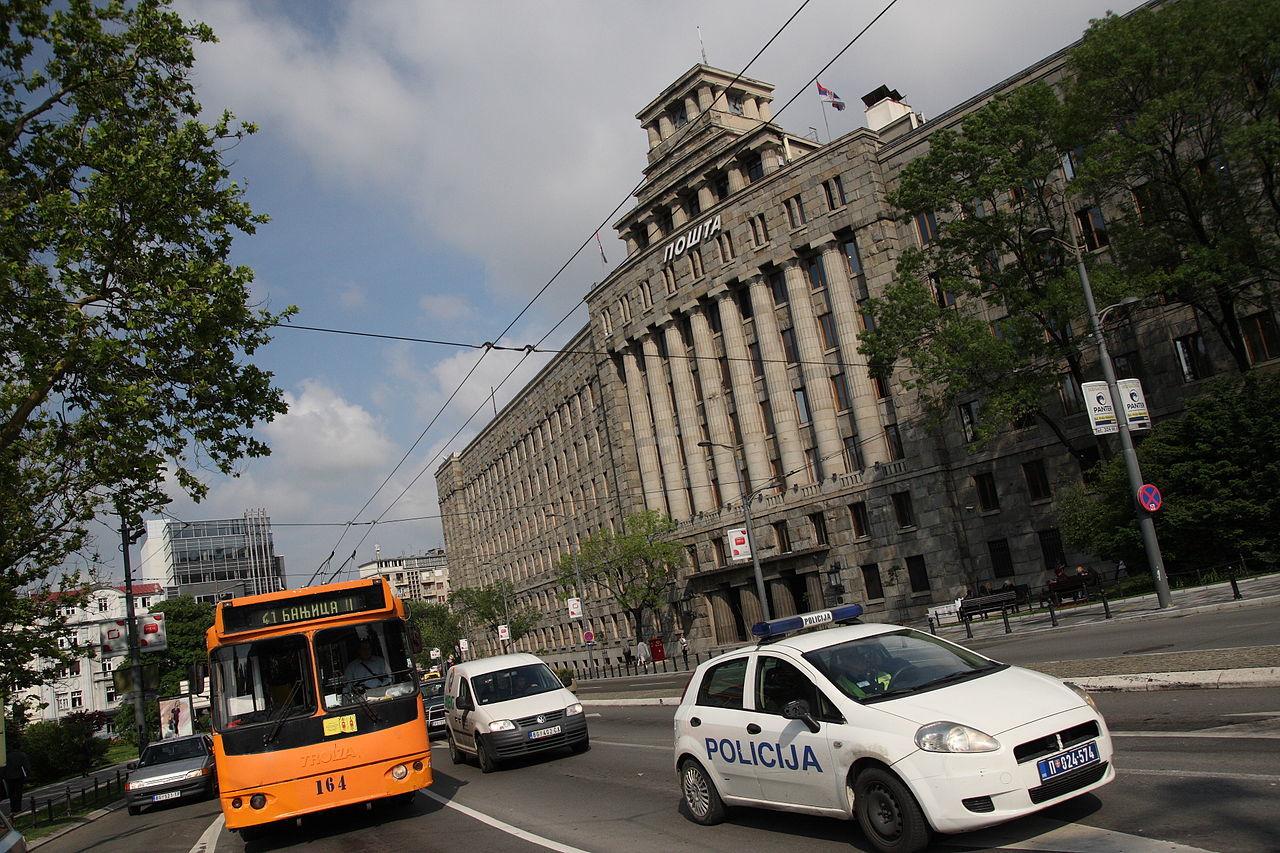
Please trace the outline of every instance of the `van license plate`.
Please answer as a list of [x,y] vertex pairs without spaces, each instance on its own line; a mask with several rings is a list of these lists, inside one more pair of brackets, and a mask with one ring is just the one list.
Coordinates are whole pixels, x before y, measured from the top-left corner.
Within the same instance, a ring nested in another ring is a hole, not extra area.
[[181,796],[181,792],[177,791],[171,791],[157,794],[152,796],[152,801],[155,802],[179,798]]
[[1080,746],[1038,762],[1040,780],[1045,781],[1095,762],[1100,759],[1096,742],[1090,742]]
[[561,732],[561,726],[555,726],[530,732],[528,735],[528,740],[534,740],[558,734]]

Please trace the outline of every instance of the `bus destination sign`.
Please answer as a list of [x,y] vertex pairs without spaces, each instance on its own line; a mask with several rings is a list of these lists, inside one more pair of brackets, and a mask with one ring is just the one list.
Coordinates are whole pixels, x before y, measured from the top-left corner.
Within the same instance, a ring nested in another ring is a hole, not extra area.
[[305,594],[277,600],[240,605],[223,605],[223,622],[225,631],[236,632],[269,628],[316,619],[348,615],[365,611],[385,609],[387,605],[380,586],[372,585],[368,588]]

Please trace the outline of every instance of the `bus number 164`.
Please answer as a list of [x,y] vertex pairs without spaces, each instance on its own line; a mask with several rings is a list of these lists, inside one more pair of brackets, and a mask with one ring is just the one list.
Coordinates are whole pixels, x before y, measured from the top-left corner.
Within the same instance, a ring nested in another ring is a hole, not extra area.
[[339,776],[335,782],[334,777],[327,777],[323,780],[316,779],[317,795],[322,795],[325,793],[331,793],[337,790],[341,790],[345,791],[347,787],[345,781],[345,777]]

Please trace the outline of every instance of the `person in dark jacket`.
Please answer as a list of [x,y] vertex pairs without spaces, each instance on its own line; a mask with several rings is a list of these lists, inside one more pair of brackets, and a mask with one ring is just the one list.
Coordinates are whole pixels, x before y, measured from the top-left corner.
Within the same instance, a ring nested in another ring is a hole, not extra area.
[[19,746],[15,745],[7,751],[7,763],[4,767],[2,773],[10,805],[10,814],[17,814],[20,810],[25,782],[31,771],[29,760],[24,751]]

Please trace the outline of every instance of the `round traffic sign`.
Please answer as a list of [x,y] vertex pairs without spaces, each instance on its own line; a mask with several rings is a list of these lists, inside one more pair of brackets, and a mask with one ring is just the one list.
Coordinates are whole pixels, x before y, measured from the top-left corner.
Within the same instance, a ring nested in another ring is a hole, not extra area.
[[582,637],[584,643],[593,643],[595,639],[595,636],[593,631],[588,630],[583,632]]
[[1162,497],[1158,488],[1152,484],[1143,484],[1138,491],[1138,502],[1145,509],[1150,512],[1154,512],[1160,509],[1162,505]]

